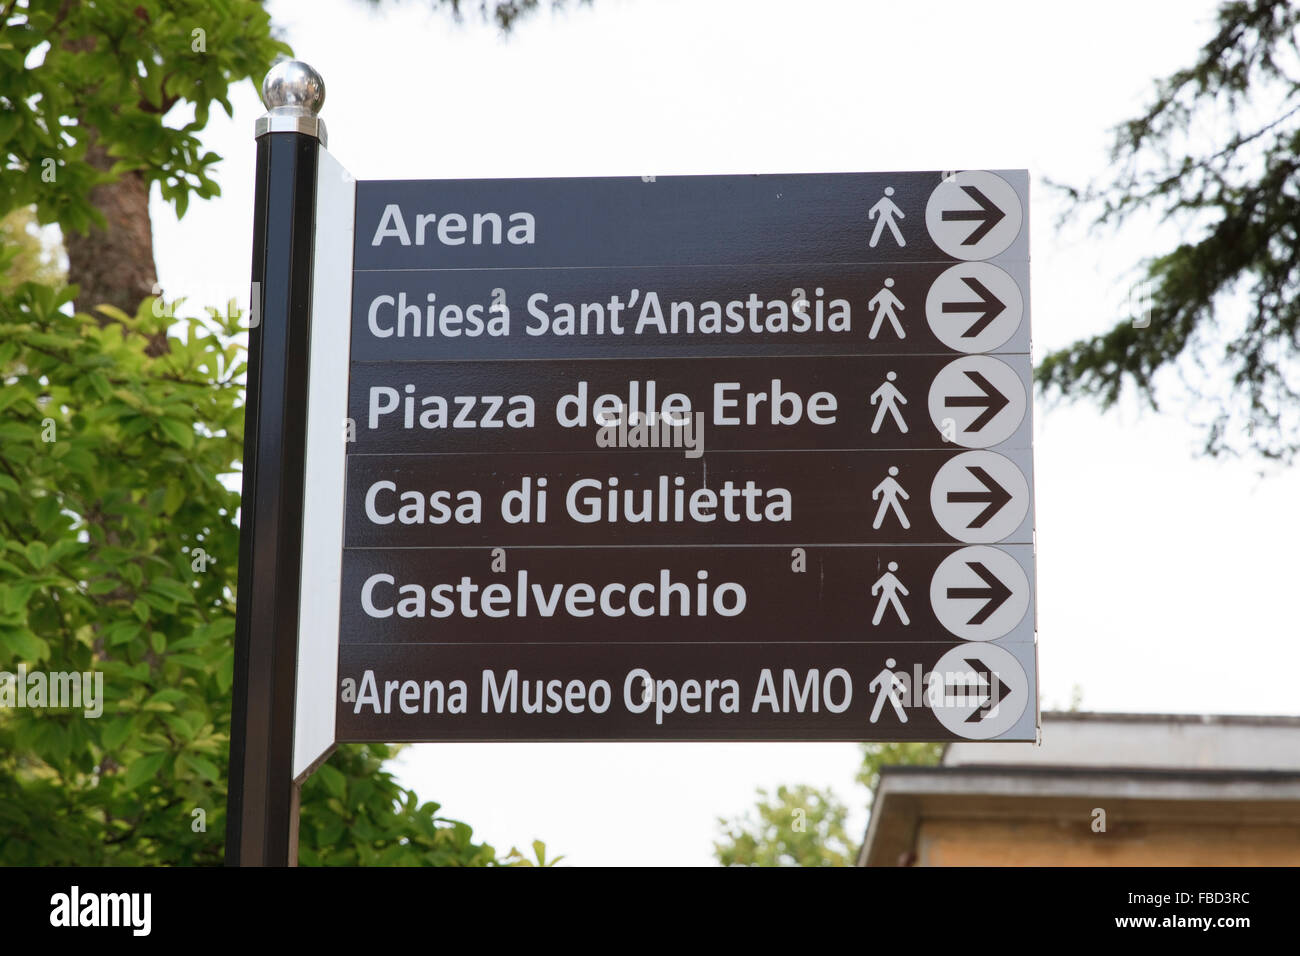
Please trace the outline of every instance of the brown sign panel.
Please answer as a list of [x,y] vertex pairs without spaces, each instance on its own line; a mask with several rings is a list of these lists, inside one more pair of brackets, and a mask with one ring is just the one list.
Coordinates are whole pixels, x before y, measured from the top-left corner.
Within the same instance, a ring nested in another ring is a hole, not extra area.
[[[972,549],[947,547],[636,547],[511,549],[505,563],[486,548],[363,549],[344,552],[342,619],[343,643],[427,646],[446,644],[682,643],[951,641],[973,619],[977,624],[999,614],[1001,633],[1032,640],[1027,608],[1028,575],[1019,573],[1030,560],[1029,545],[998,548],[1010,561]],[[938,570],[951,556],[970,553],[965,565]]]
[[[789,544],[794,545],[943,543],[960,539],[937,522],[930,499],[937,487],[942,494],[941,470],[954,456],[944,451],[713,452],[694,459],[679,453],[611,450],[602,453],[465,455],[351,455],[348,464],[346,547],[403,548],[492,546]],[[971,521],[987,521],[1016,506],[1013,493],[988,476],[988,503],[970,507]],[[1003,540],[1030,542],[1028,528]]]
[[338,740],[1033,740],[1035,732],[1034,588],[1026,175],[970,171],[809,176],[378,182],[357,184],[340,605]]
[[707,450],[932,449],[954,444],[981,448],[1009,441],[1026,448],[1027,368],[1021,374],[994,356],[858,356],[633,360],[353,363],[349,407],[356,434],[349,454],[461,453],[591,451],[603,442],[622,442],[620,422],[632,428],[650,414],[661,435],[690,427]]
[[911,171],[819,174],[384,181],[357,182],[355,267],[358,272],[448,269],[606,267],[671,267],[741,263],[925,263],[1001,257],[1028,259],[1028,237],[1023,225],[1029,179],[1024,171]]
[[669,268],[445,269],[358,273],[354,286],[353,361],[430,361],[507,359],[525,353],[532,358],[596,358],[853,354],[918,354],[957,351],[1025,351],[1029,338],[1018,281],[1023,283],[1024,265],[928,263],[679,266]]
[[1030,698],[1033,645],[928,644],[836,645],[800,642],[750,645],[708,643],[539,645],[344,645],[339,663],[345,696],[338,709],[337,732],[339,741],[570,740],[922,740],[1032,735],[1034,716]]

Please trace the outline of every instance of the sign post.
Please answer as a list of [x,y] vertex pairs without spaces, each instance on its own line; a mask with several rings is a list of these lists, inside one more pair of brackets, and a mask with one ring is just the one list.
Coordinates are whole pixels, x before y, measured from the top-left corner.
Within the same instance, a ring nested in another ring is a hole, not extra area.
[[258,130],[258,188],[241,549],[227,854],[232,864],[292,863],[298,785],[339,742],[541,740],[1035,740],[1038,729],[1027,173],[1019,170],[459,181],[355,181],[324,149],[321,78],[302,63],[273,69]]
[[272,69],[264,83],[263,96],[269,112],[258,121],[251,321],[247,383],[226,847],[227,865],[290,865],[296,861],[297,793],[292,767],[307,414],[312,308],[313,239],[318,156],[326,131],[316,114],[325,99],[322,79],[306,65],[291,60]]

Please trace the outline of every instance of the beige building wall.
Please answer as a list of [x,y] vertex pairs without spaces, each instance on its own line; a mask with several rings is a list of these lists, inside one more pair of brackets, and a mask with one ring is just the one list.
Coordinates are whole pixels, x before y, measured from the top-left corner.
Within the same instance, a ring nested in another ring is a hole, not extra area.
[[1106,833],[1093,833],[1089,824],[1059,821],[997,821],[947,819],[918,821],[916,865],[935,866],[1300,866],[1300,827],[1279,825],[1249,825],[1191,826],[1187,824],[1140,823],[1110,827]]
[[872,866],[1300,866],[1300,718],[1283,716],[1044,713],[1040,744],[950,743],[939,765],[883,767],[858,864]]

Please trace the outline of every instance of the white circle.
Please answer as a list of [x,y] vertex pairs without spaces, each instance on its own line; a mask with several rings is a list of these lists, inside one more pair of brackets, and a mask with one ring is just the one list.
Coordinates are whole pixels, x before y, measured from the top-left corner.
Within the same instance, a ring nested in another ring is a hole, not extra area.
[[1023,297],[1017,281],[998,266],[983,261],[956,264],[943,272],[931,285],[926,298],[926,316],[933,333],[944,344],[957,351],[971,353],[992,351],[1006,343],[1019,326],[1023,316]]
[[970,643],[953,648],[941,656],[928,676],[925,700],[943,726],[951,732],[963,738],[985,740],[999,736],[1010,730],[1025,711],[1029,699],[1027,678],[1019,662],[1010,652],[994,644]]
[[931,488],[931,508],[936,520],[949,536],[967,543],[990,543],[1004,540],[1020,527],[1028,512],[1029,502],[1028,482],[1015,463],[997,453],[982,450],[965,452],[949,460],[937,472]]
[[1005,636],[1021,623],[1028,609],[1030,594],[1028,577],[1018,561],[1004,550],[983,545],[977,545],[960,549],[947,557],[936,570],[931,582],[930,599],[936,617],[945,628],[959,638],[970,641],[994,640]]
[[928,408],[932,420],[944,440],[968,448],[982,448],[998,444],[1010,438],[1020,426],[1027,409],[1027,394],[1022,379],[1007,363],[989,356],[978,355],[961,357],[949,363],[937,374],[929,389]]
[[1020,234],[1023,216],[1020,200],[1015,190],[1005,179],[989,171],[967,170],[943,179],[928,200],[926,211],[926,225],[932,239],[943,252],[962,260],[988,259],[1005,251]]

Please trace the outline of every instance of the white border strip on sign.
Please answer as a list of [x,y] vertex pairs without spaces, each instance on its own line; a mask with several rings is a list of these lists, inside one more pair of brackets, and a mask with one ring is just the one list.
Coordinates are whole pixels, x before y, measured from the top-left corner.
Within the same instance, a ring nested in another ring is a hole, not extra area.
[[335,740],[345,482],[345,425],[349,363],[355,197],[355,180],[323,147],[319,150],[313,259],[311,335],[302,542],[293,762],[293,778],[300,781],[333,747]]

